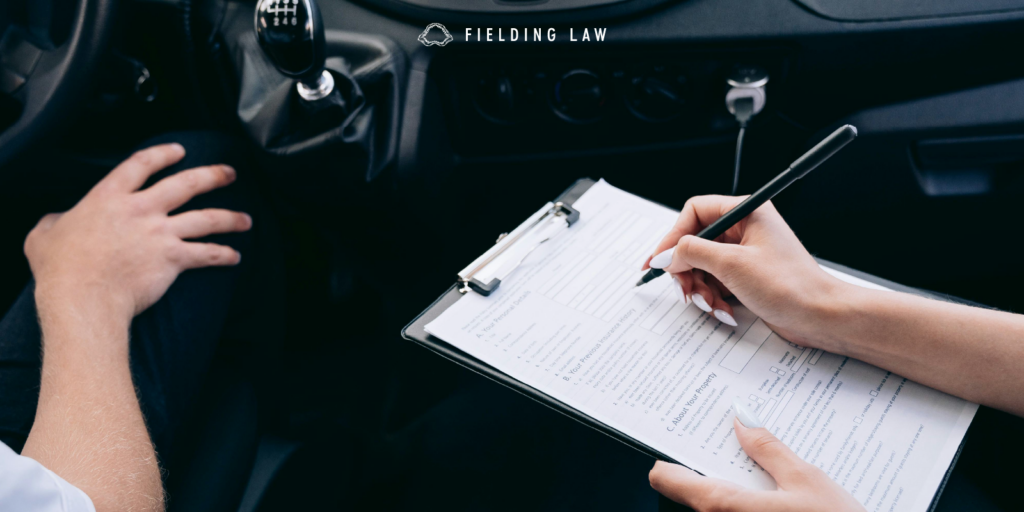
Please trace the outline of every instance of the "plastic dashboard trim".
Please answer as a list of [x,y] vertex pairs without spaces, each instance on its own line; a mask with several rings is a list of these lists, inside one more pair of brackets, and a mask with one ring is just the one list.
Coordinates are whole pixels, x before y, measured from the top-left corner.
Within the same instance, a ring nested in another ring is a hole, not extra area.
[[459,24],[485,24],[489,26],[521,26],[524,22],[533,25],[585,22],[606,19],[616,19],[665,5],[682,2],[686,0],[544,0],[540,1],[474,0],[354,0],[371,8],[378,8],[404,17],[425,21]]

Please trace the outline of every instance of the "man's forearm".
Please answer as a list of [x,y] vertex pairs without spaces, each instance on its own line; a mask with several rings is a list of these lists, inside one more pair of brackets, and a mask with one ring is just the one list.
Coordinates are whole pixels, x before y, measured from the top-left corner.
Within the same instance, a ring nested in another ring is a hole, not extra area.
[[826,317],[830,318],[825,349],[863,360],[944,392],[1020,415],[1024,415],[1024,387],[1020,378],[1024,373],[1024,316],[953,304],[900,293],[871,290],[849,286]]
[[33,458],[89,495],[98,511],[163,510],[163,492],[158,464],[141,412],[132,381],[128,360],[128,336],[130,320],[118,317],[100,301],[79,301],[39,307],[43,337],[43,366],[39,401],[34,424],[23,450],[23,455]]

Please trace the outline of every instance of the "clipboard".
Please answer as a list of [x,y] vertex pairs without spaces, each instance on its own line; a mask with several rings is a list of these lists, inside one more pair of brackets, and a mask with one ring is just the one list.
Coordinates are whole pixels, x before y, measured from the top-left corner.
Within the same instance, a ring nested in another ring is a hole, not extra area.
[[[477,275],[481,266],[493,262],[496,255],[506,253],[531,230],[539,227],[538,219],[564,217],[568,230],[580,215],[571,207],[597,180],[583,177],[513,231],[499,235],[496,244],[459,273],[456,283],[445,292],[401,331],[403,337],[447,359],[525,396],[643,453],[659,460],[679,464],[676,460],[573,408],[561,401],[535,388],[515,379],[475,357],[428,333],[424,327],[434,320],[467,293],[491,294],[500,284],[500,280],[508,275],[499,276],[498,283],[491,279],[479,279]],[[964,300],[903,285],[815,257],[819,264],[878,285],[894,290],[934,299],[963,304],[976,305]],[[965,435],[928,509],[934,511],[967,439]],[[522,253],[528,255],[536,246],[536,241],[510,259],[513,264]]]

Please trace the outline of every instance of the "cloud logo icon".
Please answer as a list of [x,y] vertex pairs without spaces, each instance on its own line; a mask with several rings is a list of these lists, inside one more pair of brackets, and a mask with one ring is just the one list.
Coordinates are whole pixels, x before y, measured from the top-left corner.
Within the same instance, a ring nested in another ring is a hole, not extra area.
[[[454,39],[447,29],[440,23],[432,23],[419,35],[418,39],[424,46],[445,46]],[[436,28],[440,30],[441,34],[431,34],[431,31]]]

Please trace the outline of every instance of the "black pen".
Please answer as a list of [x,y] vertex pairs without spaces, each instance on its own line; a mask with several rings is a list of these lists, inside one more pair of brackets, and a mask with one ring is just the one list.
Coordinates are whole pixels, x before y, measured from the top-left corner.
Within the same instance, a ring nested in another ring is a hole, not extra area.
[[[851,125],[845,125],[831,134],[790,165],[790,167],[738,205],[697,234],[699,238],[714,240],[787,187],[813,170],[857,137],[857,129]],[[664,269],[651,269],[637,283],[637,287],[649,282],[664,274]]]

